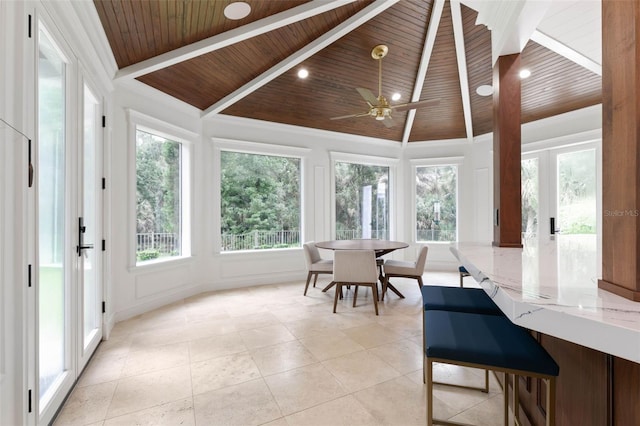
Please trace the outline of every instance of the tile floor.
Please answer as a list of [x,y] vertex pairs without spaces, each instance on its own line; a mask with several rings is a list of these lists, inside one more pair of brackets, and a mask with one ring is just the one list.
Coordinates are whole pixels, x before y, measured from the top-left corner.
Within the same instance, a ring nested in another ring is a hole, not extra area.
[[[304,282],[300,282],[205,293],[163,307],[117,324],[109,341],[102,343],[55,421],[55,425],[258,425],[281,426],[308,425],[426,425],[425,392],[422,376],[421,299],[415,280],[397,279],[393,282],[407,297],[401,300],[391,293],[380,305],[380,315],[375,317],[369,288],[358,293],[358,307],[352,308],[352,292],[348,291],[338,305],[337,315],[332,313],[333,291],[320,292],[329,279],[320,277],[317,288],[310,288],[307,296],[303,297]],[[490,394],[436,385],[434,411],[438,417],[455,421],[470,421],[479,425],[501,424],[502,393],[493,375]],[[437,380],[461,383],[482,384],[482,371],[440,365],[435,374]],[[426,273],[423,279],[427,284],[458,285],[458,273]]]

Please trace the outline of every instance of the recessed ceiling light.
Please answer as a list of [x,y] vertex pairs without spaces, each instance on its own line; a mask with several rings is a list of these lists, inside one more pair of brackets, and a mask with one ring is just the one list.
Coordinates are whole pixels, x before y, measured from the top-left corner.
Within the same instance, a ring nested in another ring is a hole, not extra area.
[[237,20],[242,19],[249,15],[251,11],[251,7],[248,3],[242,2],[235,2],[226,6],[224,10],[224,15],[229,19],[233,20]]
[[397,101],[401,98],[401,94],[396,92],[392,95],[392,99],[393,101]]
[[477,87],[476,92],[479,96],[489,96],[493,94],[493,87],[489,85],[482,85]]
[[304,79],[308,77],[309,73],[305,68],[301,68],[298,72],[298,77],[302,79]]
[[527,69],[522,69],[519,74],[520,78],[523,79],[527,78],[531,75],[531,71]]

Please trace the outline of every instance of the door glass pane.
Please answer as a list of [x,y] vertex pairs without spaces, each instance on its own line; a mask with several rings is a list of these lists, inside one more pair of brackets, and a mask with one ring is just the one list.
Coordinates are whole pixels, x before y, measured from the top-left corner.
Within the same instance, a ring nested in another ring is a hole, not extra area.
[[535,237],[538,233],[539,203],[539,177],[538,158],[522,160],[521,165],[521,183],[522,205],[522,232],[524,237]]
[[96,150],[98,123],[98,102],[89,89],[85,85],[84,90],[84,122],[83,159],[82,163],[83,171],[83,224],[86,228],[84,235],[84,245],[94,245],[94,249],[84,250],[80,264],[82,268],[83,310],[83,349],[86,349],[93,335],[99,327],[98,306],[98,285],[96,261],[98,234],[96,227],[98,220],[96,206],[97,175]]
[[39,326],[39,390],[43,409],[55,388],[54,384],[65,368],[65,315],[66,311],[65,278],[65,196],[65,65],[53,43],[46,33],[40,30],[38,73],[38,166],[36,175],[38,180],[38,240]]
[[336,235],[336,239],[372,238],[381,239],[389,239],[388,225],[389,221],[389,167],[358,164],[342,162],[337,162],[335,168]]
[[416,235],[417,241],[457,241],[457,165],[443,165],[441,166],[424,166],[416,168]]
[[572,152],[557,155],[557,204],[558,226],[562,235],[596,234],[596,170],[595,149]]

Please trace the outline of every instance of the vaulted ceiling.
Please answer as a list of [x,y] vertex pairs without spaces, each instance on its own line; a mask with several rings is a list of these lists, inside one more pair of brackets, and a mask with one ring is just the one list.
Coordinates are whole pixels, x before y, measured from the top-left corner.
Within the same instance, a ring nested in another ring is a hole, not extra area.
[[[479,0],[469,0],[466,6],[457,1],[431,0],[372,1],[328,0],[245,0],[251,7],[251,14],[240,20],[228,20],[222,11],[234,0],[93,0],[119,69],[115,80],[135,79],[202,110],[203,117],[221,114],[405,142],[469,138],[492,131],[492,98],[475,93],[478,86],[492,84],[492,34],[485,25],[477,25]],[[522,80],[522,122],[528,122],[601,103],[600,53],[593,39],[599,40],[599,10],[594,8],[594,0],[563,0],[550,7],[522,52],[522,66],[531,70],[531,77]],[[371,57],[371,49],[377,44],[386,44],[390,50],[383,60],[382,94],[388,98],[397,91],[402,97],[396,104],[436,98],[439,103],[409,111],[393,112],[393,126],[387,127],[370,117],[333,120],[329,118],[368,111],[367,104],[355,88],[366,88],[378,94],[378,62]],[[301,67],[309,71],[309,78],[301,79],[296,74]]]

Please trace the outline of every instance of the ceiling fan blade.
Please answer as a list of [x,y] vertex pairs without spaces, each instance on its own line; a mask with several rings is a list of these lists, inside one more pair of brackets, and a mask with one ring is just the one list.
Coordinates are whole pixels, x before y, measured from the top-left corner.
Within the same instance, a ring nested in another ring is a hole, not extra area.
[[394,123],[393,119],[389,116],[388,116],[381,122],[386,126],[384,127],[391,128],[394,124]]
[[331,117],[330,120],[336,120],[349,118],[360,117],[368,116],[369,114],[369,112],[364,112],[366,113],[361,113],[348,115],[335,117]]
[[376,105],[378,104],[378,100],[369,89],[363,88],[356,88],[356,89],[361,96],[368,102],[372,105]]
[[437,105],[440,101],[440,99],[431,99],[429,100],[424,100],[410,103],[391,106],[393,110],[400,112],[422,107],[427,106]]

